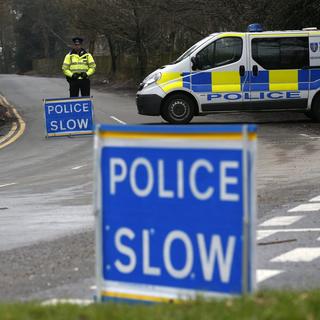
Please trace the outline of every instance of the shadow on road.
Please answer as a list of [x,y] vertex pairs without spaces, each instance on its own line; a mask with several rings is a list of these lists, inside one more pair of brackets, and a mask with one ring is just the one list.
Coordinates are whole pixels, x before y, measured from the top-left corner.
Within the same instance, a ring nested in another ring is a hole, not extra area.
[[[279,125],[292,124],[310,124],[317,123],[312,120],[308,118],[302,113],[276,112],[269,112],[257,113],[249,112],[237,113],[232,112],[228,113],[219,113],[196,117],[191,121],[190,125],[194,125],[235,124],[275,124]],[[148,125],[164,125],[169,124],[159,117],[159,123],[144,122],[141,124]]]

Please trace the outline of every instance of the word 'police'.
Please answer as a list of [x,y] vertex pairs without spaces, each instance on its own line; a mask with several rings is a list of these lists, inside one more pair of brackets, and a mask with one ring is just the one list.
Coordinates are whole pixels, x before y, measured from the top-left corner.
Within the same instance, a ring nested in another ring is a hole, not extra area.
[[[147,197],[155,190],[159,198],[176,199],[185,199],[186,187],[195,199],[203,201],[210,200],[215,194],[215,188],[210,183],[206,186],[200,188],[198,178],[199,172],[205,173],[210,176],[208,180],[213,182],[215,178],[219,178],[219,197],[220,201],[238,202],[241,196],[237,193],[228,191],[229,186],[235,186],[239,184],[239,172],[234,172],[240,170],[240,165],[238,161],[220,161],[218,168],[215,168],[211,161],[207,159],[197,159],[190,165],[186,166],[183,159],[176,161],[175,179],[176,185],[174,189],[168,189],[166,186],[166,179],[171,180],[174,178],[166,173],[166,162],[162,159],[158,159],[156,163],[152,163],[147,158],[141,157],[136,158],[129,165],[123,158],[113,157],[109,159],[110,185],[110,195],[117,195],[118,191],[118,186],[128,180],[132,193],[138,197]],[[139,173],[142,169],[146,174],[146,182],[143,187],[139,181]]]
[[300,99],[302,94],[298,91],[294,91],[282,92],[273,91],[275,92],[254,92],[234,93],[224,93],[226,94],[216,93],[208,94],[207,96],[207,100],[209,101],[213,101],[216,99],[223,99],[231,101],[244,100],[264,100],[271,99],[269,100],[290,99]]
[[49,115],[54,114],[62,114],[77,113],[81,113],[90,112],[90,107],[89,103],[81,103],[83,104],[77,103],[70,103],[66,104],[62,104],[52,105],[48,105],[48,113]]

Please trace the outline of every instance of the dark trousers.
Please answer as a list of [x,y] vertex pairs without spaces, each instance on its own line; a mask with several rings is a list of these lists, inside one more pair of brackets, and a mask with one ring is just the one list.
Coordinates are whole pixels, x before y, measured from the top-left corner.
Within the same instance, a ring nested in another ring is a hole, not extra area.
[[78,79],[74,80],[70,80],[69,83],[70,87],[69,89],[70,93],[70,97],[79,97],[79,91],[81,91],[81,96],[90,96],[90,80],[88,79]]

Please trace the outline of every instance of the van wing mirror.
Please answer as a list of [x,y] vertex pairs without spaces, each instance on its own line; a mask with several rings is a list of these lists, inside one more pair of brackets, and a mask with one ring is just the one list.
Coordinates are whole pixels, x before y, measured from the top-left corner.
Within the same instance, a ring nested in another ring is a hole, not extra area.
[[195,56],[191,57],[192,66],[192,70],[196,70],[199,69],[199,60],[198,56]]

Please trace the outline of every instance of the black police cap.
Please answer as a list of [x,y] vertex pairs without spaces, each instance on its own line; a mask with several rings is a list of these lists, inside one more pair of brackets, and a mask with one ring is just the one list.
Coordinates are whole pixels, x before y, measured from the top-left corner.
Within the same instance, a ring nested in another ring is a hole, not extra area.
[[76,37],[72,38],[73,43],[76,44],[82,44],[83,40],[83,38],[79,37]]

